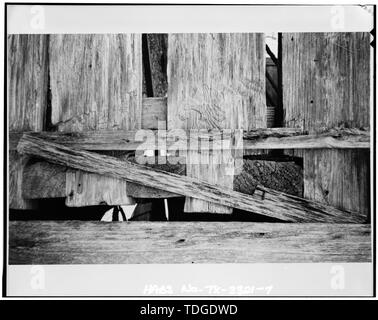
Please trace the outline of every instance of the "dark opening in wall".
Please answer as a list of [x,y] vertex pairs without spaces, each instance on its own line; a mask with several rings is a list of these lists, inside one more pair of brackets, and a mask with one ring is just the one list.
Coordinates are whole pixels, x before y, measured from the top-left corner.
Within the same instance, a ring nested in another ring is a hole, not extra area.
[[166,97],[168,87],[167,80],[167,56],[168,34],[142,34],[142,39],[143,72],[143,94],[147,97]]
[[[113,212],[114,206],[106,206],[66,207],[64,198],[57,198],[53,199],[44,199],[38,200],[38,210],[21,210],[9,209],[9,221],[54,220],[69,220],[92,221],[101,221],[107,211]],[[233,214],[192,213],[187,213],[183,211],[185,201],[184,197],[173,198],[167,199],[167,204],[169,221],[239,221],[262,222],[279,222],[279,220],[240,210],[234,210]],[[138,199],[138,203],[132,217],[128,221],[167,221],[166,215],[167,215],[164,199]],[[125,220],[114,218],[113,222]]]

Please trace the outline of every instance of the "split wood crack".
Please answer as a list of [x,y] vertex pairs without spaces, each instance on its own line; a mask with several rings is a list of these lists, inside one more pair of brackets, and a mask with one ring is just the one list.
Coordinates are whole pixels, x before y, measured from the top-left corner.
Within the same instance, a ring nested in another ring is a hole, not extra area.
[[328,205],[290,195],[257,185],[257,189],[264,193],[264,200],[259,194],[248,195],[229,189],[185,176],[174,174],[126,161],[122,161],[112,157],[90,152],[76,148],[53,142],[44,136],[25,133],[18,143],[17,152],[40,158],[49,162],[79,170],[112,177],[154,188],[223,205],[289,222],[313,222],[336,223],[364,223],[367,217],[357,212],[347,212]]

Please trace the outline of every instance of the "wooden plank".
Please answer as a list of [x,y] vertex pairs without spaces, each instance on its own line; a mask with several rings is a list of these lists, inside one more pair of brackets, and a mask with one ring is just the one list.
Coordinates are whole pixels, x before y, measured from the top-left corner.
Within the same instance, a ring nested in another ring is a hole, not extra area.
[[[48,75],[48,35],[8,35],[7,62],[7,104],[9,115],[8,131],[42,131],[44,128],[44,122],[47,105]],[[22,181],[23,169],[28,160],[27,157],[17,155],[15,152],[9,152],[9,207],[15,209],[34,209],[36,204],[29,200],[22,199]]]
[[44,127],[44,120],[46,112],[48,81],[48,59],[47,55],[48,47],[48,35],[8,35],[8,73],[7,77],[8,93],[9,131],[42,131]]
[[60,197],[64,198],[67,196],[66,191],[66,174],[68,168],[48,163],[39,161],[34,161],[28,163],[25,167],[23,174],[22,195],[24,199],[58,198]]
[[[210,131],[206,132],[184,131],[184,135],[187,139],[174,140],[174,130],[168,130],[164,135],[164,131],[160,130],[159,135],[157,131],[125,131],[77,132],[69,133],[47,132],[36,133],[32,135],[39,137],[68,146],[85,150],[102,151],[113,151],[158,150],[162,145],[166,145],[168,149],[186,150],[191,149],[197,151],[198,145],[190,143],[203,137],[214,142],[208,146],[212,149],[221,149],[225,147],[221,143],[221,137],[228,138],[227,134],[221,131],[217,132]],[[230,146],[235,149],[240,148],[244,151],[244,155],[248,155],[250,151],[263,149],[370,149],[370,133],[368,127],[364,130],[358,129],[331,129],[321,133],[309,134],[301,129],[295,128],[268,128],[266,129],[257,129],[243,132],[243,145]],[[10,150],[16,150],[19,141],[23,133],[11,132],[9,138],[9,146]],[[151,140],[145,137],[152,136]]]
[[[127,34],[97,35],[88,34],[84,35],[50,35],[50,59],[52,103],[52,123],[58,131],[69,132],[112,130],[132,130],[141,128],[142,102],[142,76],[141,35]],[[67,173],[66,186],[69,197],[65,200],[68,206],[98,205],[97,200],[110,204],[128,204],[133,202],[126,192],[126,181],[121,182],[111,177],[103,177],[87,173],[74,172],[69,170]]]
[[112,223],[73,221],[11,221],[9,225],[9,261],[10,265],[21,264],[119,264],[158,263],[298,263],[333,262],[337,263],[358,262],[371,262],[371,225],[325,224],[293,224],[271,223],[227,222],[227,229],[224,222],[146,222]]
[[[168,34],[168,129],[241,129],[262,128],[266,127],[265,84],[265,46],[263,34],[208,34]],[[194,178],[200,178],[215,184],[220,184],[232,190],[233,186],[233,173],[235,169],[234,158],[230,153],[214,151],[209,153],[202,149],[201,152],[195,151],[187,151],[187,175]],[[184,210],[188,212],[201,212],[232,213],[231,209],[195,199],[187,199]]]
[[[123,179],[150,187],[156,188],[206,201],[217,203],[221,205],[256,213],[285,221],[298,222],[346,222],[357,223],[364,222],[367,218],[356,212],[345,212],[329,206],[271,190],[260,189],[262,193],[250,196],[193,178],[165,172],[126,161],[121,161],[112,157],[70,148],[25,134],[18,144],[18,153],[32,155],[63,166],[68,166],[76,169],[112,177],[116,179]],[[269,191],[268,197],[264,194]]]
[[[286,126],[303,128],[311,133],[336,126],[343,126],[347,128],[369,126],[370,74],[369,68],[370,62],[370,33],[295,33],[293,34],[283,34],[282,42],[283,72],[283,100],[286,116]],[[369,155],[369,150],[309,150],[303,151],[304,167],[304,194],[307,198],[330,204],[346,210],[359,211],[368,214],[370,201],[369,196],[370,192]]]
[[8,185],[9,193],[9,208],[14,209],[37,209],[37,203],[29,199],[24,199],[22,191],[25,187],[23,184],[23,178],[24,170],[25,166],[29,159],[29,157],[24,155],[20,155],[15,151],[9,151],[9,163],[8,167],[9,171],[9,181]]

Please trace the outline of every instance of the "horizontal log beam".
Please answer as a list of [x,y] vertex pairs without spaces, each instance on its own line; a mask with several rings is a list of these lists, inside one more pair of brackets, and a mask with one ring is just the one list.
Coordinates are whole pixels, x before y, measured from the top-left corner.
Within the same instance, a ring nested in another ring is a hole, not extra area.
[[[166,148],[169,150],[185,150],[192,149],[197,150],[199,144],[191,143],[202,139],[206,139],[213,142],[209,145],[213,150],[225,148],[222,144],[222,138],[227,139],[232,135],[228,132],[207,132],[181,131],[180,140],[175,140],[177,131],[153,130],[140,130],[138,131],[114,131],[71,133],[47,132],[29,133],[32,135],[70,147],[93,151],[100,151],[121,150],[125,151],[146,150],[160,150]],[[350,129],[334,129],[321,133],[308,135],[300,129],[290,128],[269,128],[265,129],[259,129],[243,132],[243,143],[236,145],[235,149],[239,148],[244,150],[245,154],[248,150],[265,149],[345,149],[370,148],[370,134],[368,130]],[[23,133],[10,132],[9,145],[10,150],[15,150],[19,140]]]
[[297,224],[277,223],[225,222],[146,222],[112,223],[73,221],[10,221],[9,226],[9,264],[112,264],[157,263],[287,263],[333,262],[337,263],[350,262],[371,262],[371,225],[349,224]]
[[17,149],[19,153],[38,157],[59,165],[71,167],[76,169],[122,179],[149,187],[161,189],[170,192],[247,211],[290,222],[326,222],[349,223],[360,223],[365,221],[366,217],[359,213],[346,212],[330,206],[300,198],[283,194],[278,192],[266,197],[262,189],[262,195],[255,194],[251,196],[204,182],[192,178],[158,170],[126,161],[121,161],[111,157],[67,147],[29,134],[24,134],[19,143]]

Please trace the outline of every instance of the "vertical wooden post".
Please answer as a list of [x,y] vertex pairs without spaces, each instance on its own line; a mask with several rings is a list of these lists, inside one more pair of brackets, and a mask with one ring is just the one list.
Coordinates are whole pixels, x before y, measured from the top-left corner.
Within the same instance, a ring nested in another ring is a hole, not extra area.
[[[168,34],[168,129],[250,129],[258,127],[266,127],[265,77],[265,46],[263,34]],[[232,164],[232,155],[223,155],[223,160],[221,152],[217,151],[191,151],[187,152],[187,176],[200,178],[209,182],[233,188],[233,174],[228,174],[224,159],[228,157]],[[202,212],[231,213],[232,209],[197,199],[187,198],[184,211],[191,212]],[[201,160],[203,164],[193,164],[194,160]]]
[[[369,70],[370,60],[370,33],[287,33],[282,36],[283,80],[283,100],[286,126],[300,127],[311,132],[337,126],[354,127],[369,126],[370,76]],[[363,212],[367,214],[369,210],[369,151],[355,150],[305,150],[301,153],[304,161],[304,197],[327,203],[346,210]]]
[[[7,72],[8,94],[7,98],[8,102],[7,108],[9,116],[8,131],[42,131],[43,129],[47,103],[48,77],[48,35],[8,35],[7,59],[8,73]],[[28,157],[19,155],[14,151],[10,151],[9,156],[9,207],[13,209],[30,209],[35,208],[35,202],[28,200],[24,200],[22,196],[22,181],[23,169],[28,160]]]
[[[73,131],[132,130],[141,128],[142,98],[142,57],[141,34],[112,34],[110,35],[51,35],[50,40],[50,59],[52,103],[52,123],[58,131]],[[76,171],[68,170],[66,186],[67,198],[65,203],[69,206],[80,206],[105,204],[112,205],[129,204],[133,201],[126,193],[126,182],[112,178]]]

